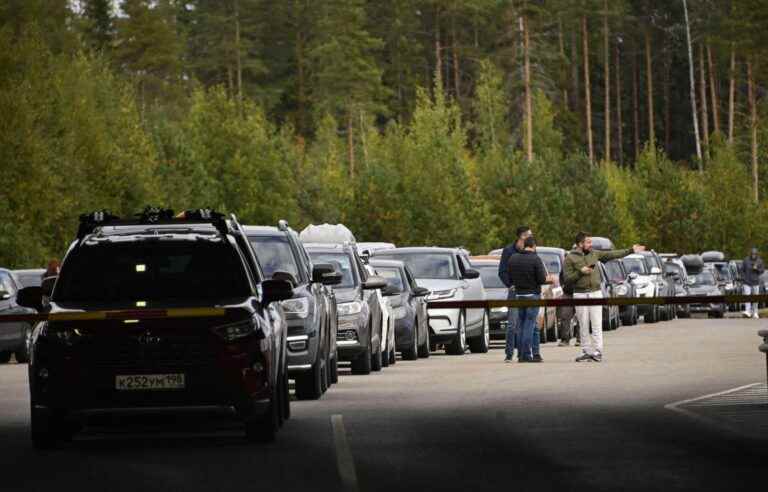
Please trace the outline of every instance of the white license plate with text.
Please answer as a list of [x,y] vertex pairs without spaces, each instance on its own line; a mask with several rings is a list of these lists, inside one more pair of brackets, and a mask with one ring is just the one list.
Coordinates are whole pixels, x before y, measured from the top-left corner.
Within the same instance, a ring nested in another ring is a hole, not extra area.
[[181,389],[185,388],[185,374],[146,374],[144,375],[117,375],[115,381],[115,386],[116,390],[124,391],[139,390],[160,390]]

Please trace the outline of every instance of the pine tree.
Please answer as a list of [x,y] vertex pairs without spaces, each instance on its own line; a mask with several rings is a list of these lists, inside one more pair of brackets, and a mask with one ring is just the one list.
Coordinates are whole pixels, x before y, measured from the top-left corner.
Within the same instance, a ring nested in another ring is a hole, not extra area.
[[110,48],[114,38],[114,17],[113,8],[111,0],[82,0],[81,4],[83,21],[82,31],[85,39],[92,49],[99,51],[103,51]]

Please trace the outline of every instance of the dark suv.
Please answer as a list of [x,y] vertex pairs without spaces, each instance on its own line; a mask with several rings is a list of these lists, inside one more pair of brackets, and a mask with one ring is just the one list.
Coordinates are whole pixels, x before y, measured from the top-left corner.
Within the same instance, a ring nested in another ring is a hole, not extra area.
[[355,245],[351,243],[340,244],[330,243],[303,244],[312,259],[317,264],[331,264],[341,275],[341,281],[334,289],[337,302],[337,317],[338,321],[337,336],[338,357],[340,361],[351,361],[352,374],[368,374],[372,371],[380,371],[382,367],[382,315],[380,305],[373,290],[386,288],[386,280],[380,277],[369,275],[358,253]]
[[208,210],[189,211],[176,216],[170,210],[148,209],[134,220],[122,220],[103,211],[81,217],[79,232],[63,260],[61,271],[47,301],[46,285],[21,289],[18,302],[48,314],[48,321],[37,325],[33,333],[29,377],[31,400],[31,436],[36,447],[48,447],[69,436],[92,415],[141,411],[178,413],[182,408],[234,410],[244,424],[246,437],[255,441],[271,441],[290,412],[286,358],[286,330],[279,302],[293,296],[291,284],[278,280],[266,280],[252,249],[234,216],[229,219]]
[[295,382],[296,397],[300,399],[317,399],[334,383],[338,381],[336,338],[337,327],[336,298],[330,286],[342,280],[340,275],[333,276],[334,268],[327,264],[314,265],[295,231],[284,221],[280,221],[277,227],[257,226],[244,226],[245,231],[267,278],[278,278],[290,281],[294,287],[293,298],[282,302],[288,325],[288,370]]

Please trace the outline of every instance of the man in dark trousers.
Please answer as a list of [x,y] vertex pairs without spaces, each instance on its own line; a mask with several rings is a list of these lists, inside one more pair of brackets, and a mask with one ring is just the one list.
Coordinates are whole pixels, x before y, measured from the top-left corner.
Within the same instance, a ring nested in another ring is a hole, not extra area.
[[[750,255],[745,258],[742,265],[743,271],[743,290],[745,295],[756,295],[760,293],[760,276],[765,270],[764,263],[758,253],[758,249],[754,247],[751,250]],[[744,315],[751,318],[758,319],[758,303],[746,303]]]
[[[508,245],[504,248],[500,262],[498,275],[503,284],[509,289],[508,294],[508,299],[514,299],[515,295],[514,288],[510,281],[507,268],[509,260],[513,255],[520,254],[524,248],[524,240],[533,234],[527,224],[516,228],[516,238],[515,242]],[[517,309],[513,308],[508,308],[508,319],[506,337],[505,362],[511,362],[513,358],[515,349],[517,349],[519,358],[519,331],[517,328]]]
[[[541,286],[547,283],[546,269],[536,252],[536,242],[534,236],[529,236],[524,240],[522,252],[511,256],[507,263],[508,278],[515,291],[515,300],[540,300]],[[518,330],[520,338],[518,353],[518,362],[541,362],[540,358],[534,358],[533,342],[534,334],[537,330],[537,319],[540,307],[530,307],[518,308]]]

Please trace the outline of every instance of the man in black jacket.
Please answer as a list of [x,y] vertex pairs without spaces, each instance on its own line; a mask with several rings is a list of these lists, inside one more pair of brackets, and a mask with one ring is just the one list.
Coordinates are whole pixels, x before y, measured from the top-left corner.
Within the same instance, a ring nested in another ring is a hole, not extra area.
[[[743,290],[745,295],[756,295],[760,293],[760,276],[765,270],[763,261],[758,254],[758,249],[753,247],[749,256],[744,259],[742,264],[743,274]],[[755,319],[759,318],[758,313],[758,303],[746,303],[744,315]]]
[[[547,283],[546,270],[540,258],[536,253],[536,240],[530,235],[524,240],[523,251],[509,258],[507,266],[508,278],[515,291],[515,299],[522,300],[535,300],[540,298],[541,286]],[[541,358],[534,358],[533,347],[533,341],[539,311],[539,307],[518,308],[518,328],[520,335],[520,342],[518,352],[518,362],[540,362]]]
[[[508,265],[510,258],[514,255],[520,254],[524,248],[524,240],[533,234],[527,224],[516,228],[516,241],[508,245],[504,248],[500,262],[498,275],[503,284],[509,289],[507,299],[515,299],[515,294],[514,287],[510,282],[508,271]],[[518,317],[518,310],[514,308],[509,308],[507,324],[506,337],[505,362],[509,362],[513,359],[515,348],[518,352],[518,358],[520,355],[520,345],[518,325],[517,321]],[[534,346],[538,345],[534,342]]]

